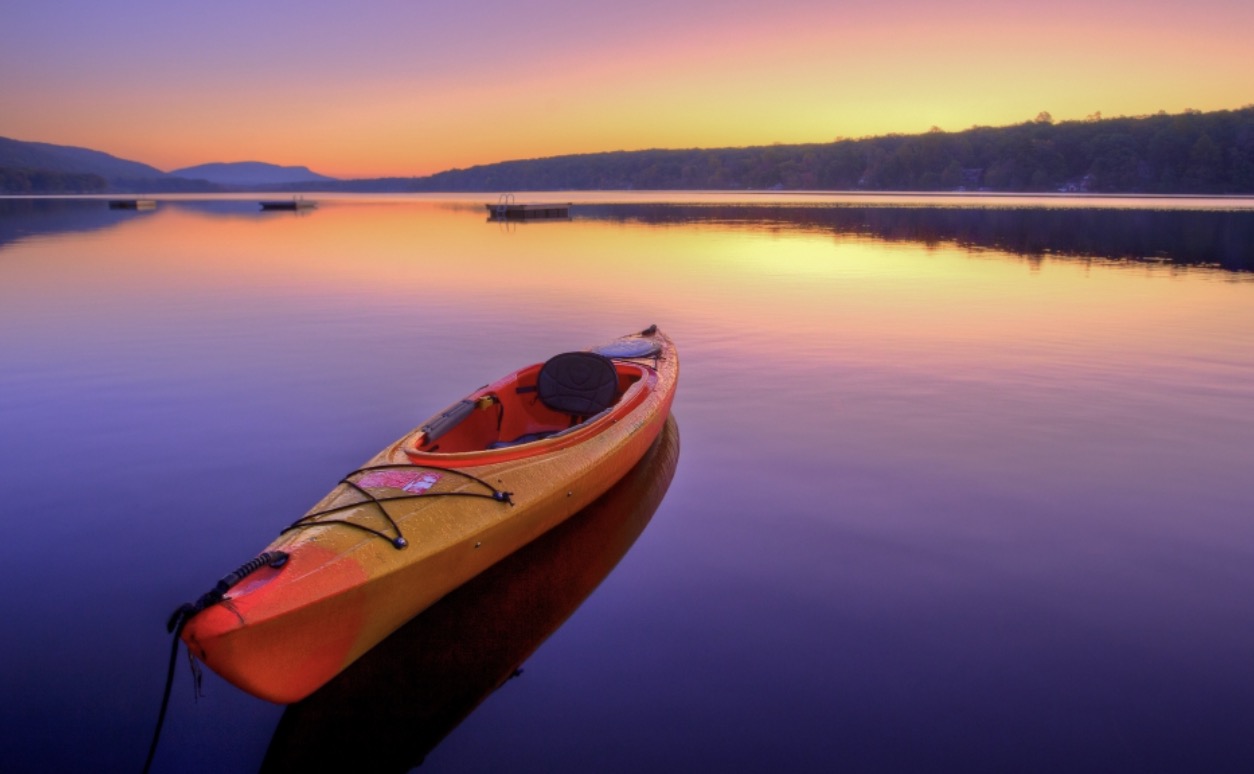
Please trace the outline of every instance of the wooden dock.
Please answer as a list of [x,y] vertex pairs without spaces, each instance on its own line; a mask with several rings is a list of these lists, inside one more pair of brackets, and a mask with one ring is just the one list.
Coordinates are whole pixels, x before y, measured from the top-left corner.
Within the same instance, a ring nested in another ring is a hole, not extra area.
[[492,220],[564,219],[569,219],[571,203],[542,203],[524,204],[514,203],[512,195],[503,195],[497,202],[485,205]]
[[316,207],[316,202],[302,199],[304,198],[295,198],[290,200],[264,200],[259,203],[261,209],[269,211],[295,211],[312,209]]
[[119,199],[117,200],[109,200],[108,205],[109,209],[146,210],[155,209],[156,205],[156,201],[152,199]]

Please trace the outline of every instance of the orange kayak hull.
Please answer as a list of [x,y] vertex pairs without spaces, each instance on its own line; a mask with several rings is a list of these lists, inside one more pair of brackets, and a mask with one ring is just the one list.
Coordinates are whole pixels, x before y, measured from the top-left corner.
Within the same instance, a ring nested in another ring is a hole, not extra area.
[[407,771],[416,766],[491,693],[507,681],[533,652],[575,612],[617,565],[644,530],[665,496],[677,465],[680,448],[679,431],[673,416],[641,462],[596,502],[463,585],[410,621],[307,699],[287,707],[276,728],[261,767],[261,773],[303,771]]
[[386,448],[329,493],[295,528],[285,532],[264,550],[288,556],[283,566],[259,568],[186,622],[181,635],[192,654],[232,684],[262,699],[289,704],[308,696],[398,628],[450,592],[596,500],[636,465],[659,435],[669,415],[678,377],[678,356],[670,339],[654,329],[618,341],[647,341],[655,350],[647,356],[613,359],[622,383],[617,403],[602,414],[548,437],[491,450],[456,447],[458,437],[477,444],[484,426],[527,429],[548,420],[543,407],[528,405],[525,380],[538,369],[531,366],[473,393],[466,403],[477,409],[442,441],[450,451],[441,453],[427,423]]

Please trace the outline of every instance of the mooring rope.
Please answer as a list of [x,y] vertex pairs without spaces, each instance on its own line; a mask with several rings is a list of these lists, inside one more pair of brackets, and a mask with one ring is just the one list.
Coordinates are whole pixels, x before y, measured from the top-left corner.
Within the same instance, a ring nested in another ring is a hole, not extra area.
[[218,581],[214,588],[204,594],[194,603],[185,603],[173,612],[167,621],[166,629],[172,634],[172,644],[163,694],[158,717],[143,770],[144,774],[149,772],[155,756],[169,703],[177,660],[178,648],[183,628],[192,617],[204,609],[221,601],[229,590],[244,578],[264,566],[279,568],[288,562],[288,554],[281,551],[268,551],[258,555]]
[[[387,541],[399,550],[409,546],[399,526],[384,506],[385,502],[431,497],[479,497],[513,506],[512,492],[498,490],[486,481],[463,471],[437,466],[400,463],[378,465],[361,468],[345,475],[340,482],[367,498],[362,501],[307,514],[283,529],[281,533],[297,529],[333,524],[343,525],[370,533]],[[191,618],[207,607],[222,601],[226,593],[246,576],[267,565],[277,569],[287,562],[288,554],[282,551],[267,551],[247,562],[225,577],[193,603],[185,603],[173,612],[167,622],[167,631],[172,634],[172,644],[160,709],[147,757],[143,769],[144,774],[149,772],[155,756],[168,708],[177,660],[178,648],[183,628]],[[425,492],[399,496],[377,497],[352,479],[361,474],[382,470],[403,468],[429,469],[460,476],[485,488],[489,492]],[[366,525],[344,519],[314,519],[365,505],[374,505],[395,533],[394,537]]]

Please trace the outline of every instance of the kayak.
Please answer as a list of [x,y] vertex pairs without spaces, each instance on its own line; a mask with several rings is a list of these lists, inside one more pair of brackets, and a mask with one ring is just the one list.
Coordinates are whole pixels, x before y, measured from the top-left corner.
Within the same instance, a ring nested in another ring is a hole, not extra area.
[[318,771],[404,772],[419,766],[427,755],[492,693],[521,672],[522,664],[563,624],[615,568],[647,526],[665,496],[674,474],[680,451],[679,429],[672,416],[642,460],[597,501],[461,586],[411,620],[305,700],[286,706],[274,731],[259,773]]
[[226,577],[194,604],[184,605],[170,621],[192,655],[239,689],[278,704],[304,699],[401,626],[441,598],[596,500],[634,467],[658,437],[669,416],[680,366],[673,342],[654,327],[584,351],[563,353],[516,371],[477,390],[397,440],[340,481],[318,504],[284,530],[261,554]]

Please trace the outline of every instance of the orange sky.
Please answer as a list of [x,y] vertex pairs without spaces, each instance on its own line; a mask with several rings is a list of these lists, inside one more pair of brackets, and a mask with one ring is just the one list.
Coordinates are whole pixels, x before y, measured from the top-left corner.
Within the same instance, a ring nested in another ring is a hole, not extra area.
[[1199,0],[1195,2],[1063,0],[1035,7],[989,0],[849,0],[641,0],[611,8],[573,0],[537,0],[524,4],[485,0],[448,7],[420,1],[294,2],[186,4],[137,0],[13,4],[0,13],[0,136],[90,147],[167,170],[213,161],[257,160],[304,166],[337,177],[409,176],[515,158],[652,147],[714,147],[824,141],[845,137],[1017,123],[1048,110],[1057,119],[1237,108],[1254,102],[1254,73],[1248,40],[1254,25],[1254,4],[1245,0]]

